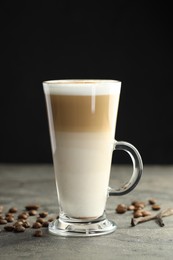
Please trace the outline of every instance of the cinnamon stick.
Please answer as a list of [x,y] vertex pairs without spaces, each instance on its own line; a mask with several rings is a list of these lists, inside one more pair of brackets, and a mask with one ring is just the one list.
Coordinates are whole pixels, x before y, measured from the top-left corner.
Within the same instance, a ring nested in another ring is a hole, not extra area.
[[169,208],[167,209],[162,211],[155,215],[148,216],[144,217],[134,218],[131,219],[131,226],[136,226],[138,224],[146,222],[152,220],[156,219],[156,220],[161,227],[165,226],[164,225],[162,218],[165,217],[173,215],[173,208]]

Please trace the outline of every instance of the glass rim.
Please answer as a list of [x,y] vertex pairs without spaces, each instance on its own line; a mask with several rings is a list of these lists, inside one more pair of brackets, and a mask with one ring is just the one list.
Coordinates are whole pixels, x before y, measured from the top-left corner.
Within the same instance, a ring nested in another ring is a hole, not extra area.
[[78,83],[80,85],[94,85],[92,84],[100,85],[105,84],[103,85],[121,84],[121,81],[117,80],[109,79],[61,79],[57,80],[47,80],[43,81],[43,84],[52,85],[76,85],[77,87]]

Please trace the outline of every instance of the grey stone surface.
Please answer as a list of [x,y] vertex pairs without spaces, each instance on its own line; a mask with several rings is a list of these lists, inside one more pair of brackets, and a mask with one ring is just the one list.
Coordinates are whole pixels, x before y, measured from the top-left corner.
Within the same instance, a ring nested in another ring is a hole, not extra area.
[[[108,198],[106,210],[108,218],[116,222],[118,229],[113,233],[105,236],[86,238],[65,238],[51,235],[47,232],[47,228],[43,229],[44,237],[37,238],[32,236],[34,231],[32,228],[28,229],[23,233],[4,232],[3,225],[0,225],[0,259],[59,259],[82,260],[89,259],[91,260],[102,259],[172,259],[173,251],[173,215],[164,219],[165,226],[161,228],[153,221],[147,222],[131,228],[130,221],[133,213],[128,212],[122,215],[115,213],[115,208],[117,204],[122,203],[129,204],[134,200],[141,200],[147,202],[149,198],[156,198],[162,209],[173,207],[173,166],[144,166],[144,172],[141,180],[135,190],[125,196]],[[32,203],[39,203],[41,206],[40,210],[48,211],[53,216],[58,215],[58,207],[55,183],[53,169],[51,165],[0,165],[0,205],[4,205],[4,213],[11,207],[16,206],[20,211],[24,210],[25,205]],[[125,181],[129,176],[131,172],[131,167],[127,166],[112,166],[110,186],[118,185]]]

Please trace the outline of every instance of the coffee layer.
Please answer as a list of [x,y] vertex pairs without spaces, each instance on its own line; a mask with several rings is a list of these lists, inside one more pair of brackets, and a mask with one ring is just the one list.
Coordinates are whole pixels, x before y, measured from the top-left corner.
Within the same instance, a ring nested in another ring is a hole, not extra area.
[[114,95],[82,96],[58,95],[50,94],[50,100],[52,109],[53,119],[55,131],[78,132],[88,132],[105,131],[109,131],[113,128],[116,127],[112,125],[115,120],[117,114],[118,104],[119,97]]

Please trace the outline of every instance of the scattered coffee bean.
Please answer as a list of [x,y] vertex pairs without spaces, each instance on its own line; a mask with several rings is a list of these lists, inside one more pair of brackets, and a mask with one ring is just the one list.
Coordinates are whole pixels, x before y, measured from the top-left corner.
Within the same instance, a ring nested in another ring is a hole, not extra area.
[[27,220],[28,219],[18,219],[19,222],[25,223]]
[[50,222],[54,221],[54,218],[52,217],[48,219],[48,222]]
[[150,205],[152,205],[156,204],[156,200],[154,199],[149,199],[148,201]]
[[127,210],[127,206],[124,204],[118,204],[117,208],[116,206],[116,211],[118,214],[122,214],[126,212]]
[[152,213],[151,212],[146,210],[142,210],[142,215],[143,217],[148,216],[150,216]]
[[42,218],[37,218],[36,222],[40,222],[38,223],[42,224],[46,221]]
[[24,208],[26,208],[26,210],[38,210],[38,209],[40,206],[36,204],[30,204],[32,205],[28,205]]
[[14,217],[10,216],[9,216],[5,218],[7,221],[8,222],[13,222],[14,221]]
[[[27,219],[31,216],[36,216],[37,214],[37,218],[35,223],[33,223],[32,228],[38,229],[40,229],[35,231],[33,236],[39,237],[43,236],[42,230],[39,228],[43,227],[47,227],[49,226],[49,222],[51,222],[56,218],[54,217],[49,217],[47,221],[45,218],[48,217],[48,212],[44,211],[38,213],[37,209],[38,210],[40,206],[36,204],[30,204],[30,205],[25,206],[26,212],[19,212],[16,218],[18,219],[15,221],[14,214],[18,212],[18,211],[17,207],[11,207],[6,214],[2,215],[2,210],[3,212],[4,208],[1,204],[0,207],[0,224],[3,225],[4,225],[4,230],[11,232],[13,231],[17,233],[24,232],[27,228],[31,227],[31,225]],[[8,224],[7,223],[9,222],[15,222],[10,225]],[[56,217],[59,218],[59,216]]]
[[33,228],[37,229],[42,227],[42,224],[39,222],[35,222],[32,227]]
[[[48,212],[44,211],[43,211],[38,214],[38,210],[40,206],[36,204],[30,204],[25,207],[26,211],[20,212],[22,213],[19,212],[16,218],[18,219],[15,221],[14,214],[18,212],[18,211],[17,207],[11,207],[6,214],[2,215],[2,210],[3,212],[4,208],[1,204],[0,207],[0,224],[3,225],[4,225],[4,230],[9,231],[13,231],[17,233],[24,232],[27,228],[31,227],[31,225],[28,221],[27,219],[31,216],[35,216],[38,215],[38,216],[35,223],[33,223],[32,228],[38,229],[40,229],[35,231],[34,236],[41,237],[39,236],[43,236],[42,230],[39,228],[43,227],[47,227],[49,226],[49,222],[52,222],[56,217],[49,217],[47,221],[45,218],[48,217]],[[7,224],[9,222],[15,222],[11,225]],[[58,219],[60,217],[58,216],[57,216]]]
[[131,211],[135,209],[135,206],[133,205],[129,205],[127,209],[127,210]]
[[14,230],[14,226],[12,225],[8,225],[4,226],[4,228],[5,230],[10,232]]
[[155,204],[153,204],[152,207],[153,210],[160,210],[161,208],[159,205]]
[[6,213],[5,216],[8,217],[14,217],[14,214],[12,213]]
[[28,218],[29,216],[29,215],[28,211],[23,211],[22,214],[25,214]]
[[30,216],[34,216],[37,215],[37,211],[35,210],[29,210],[29,212],[28,212]]
[[31,226],[29,222],[28,221],[24,221],[26,222],[23,222],[22,226],[26,228],[29,228]]
[[145,206],[146,203],[142,201],[134,201],[130,204],[136,206],[140,205]]
[[13,207],[9,209],[9,213],[15,213],[19,210],[15,207]]
[[14,227],[18,226],[22,226],[23,225],[23,221],[19,220],[17,221],[13,224]]
[[22,226],[22,225],[18,225],[14,227],[14,232],[20,233],[18,232],[24,232],[25,231],[25,227]]
[[35,237],[42,237],[43,235],[42,231],[40,230],[36,230],[33,235]]
[[139,201],[133,200],[135,201],[130,202],[132,203],[130,204],[135,206],[135,204],[139,202]]
[[139,210],[144,208],[145,207],[145,203],[143,202],[136,202],[134,205],[135,209],[133,210]]
[[0,219],[0,224],[7,224],[7,220],[5,219]]
[[42,212],[38,214],[40,215],[39,216],[42,218],[44,218],[48,216],[48,212]]
[[27,219],[28,217],[28,215],[24,213],[22,213],[18,215],[18,219]]
[[141,210],[138,210],[134,212],[134,218],[138,218],[143,216],[143,214]]
[[49,226],[49,222],[47,221],[45,221],[42,225],[42,227],[48,227]]

